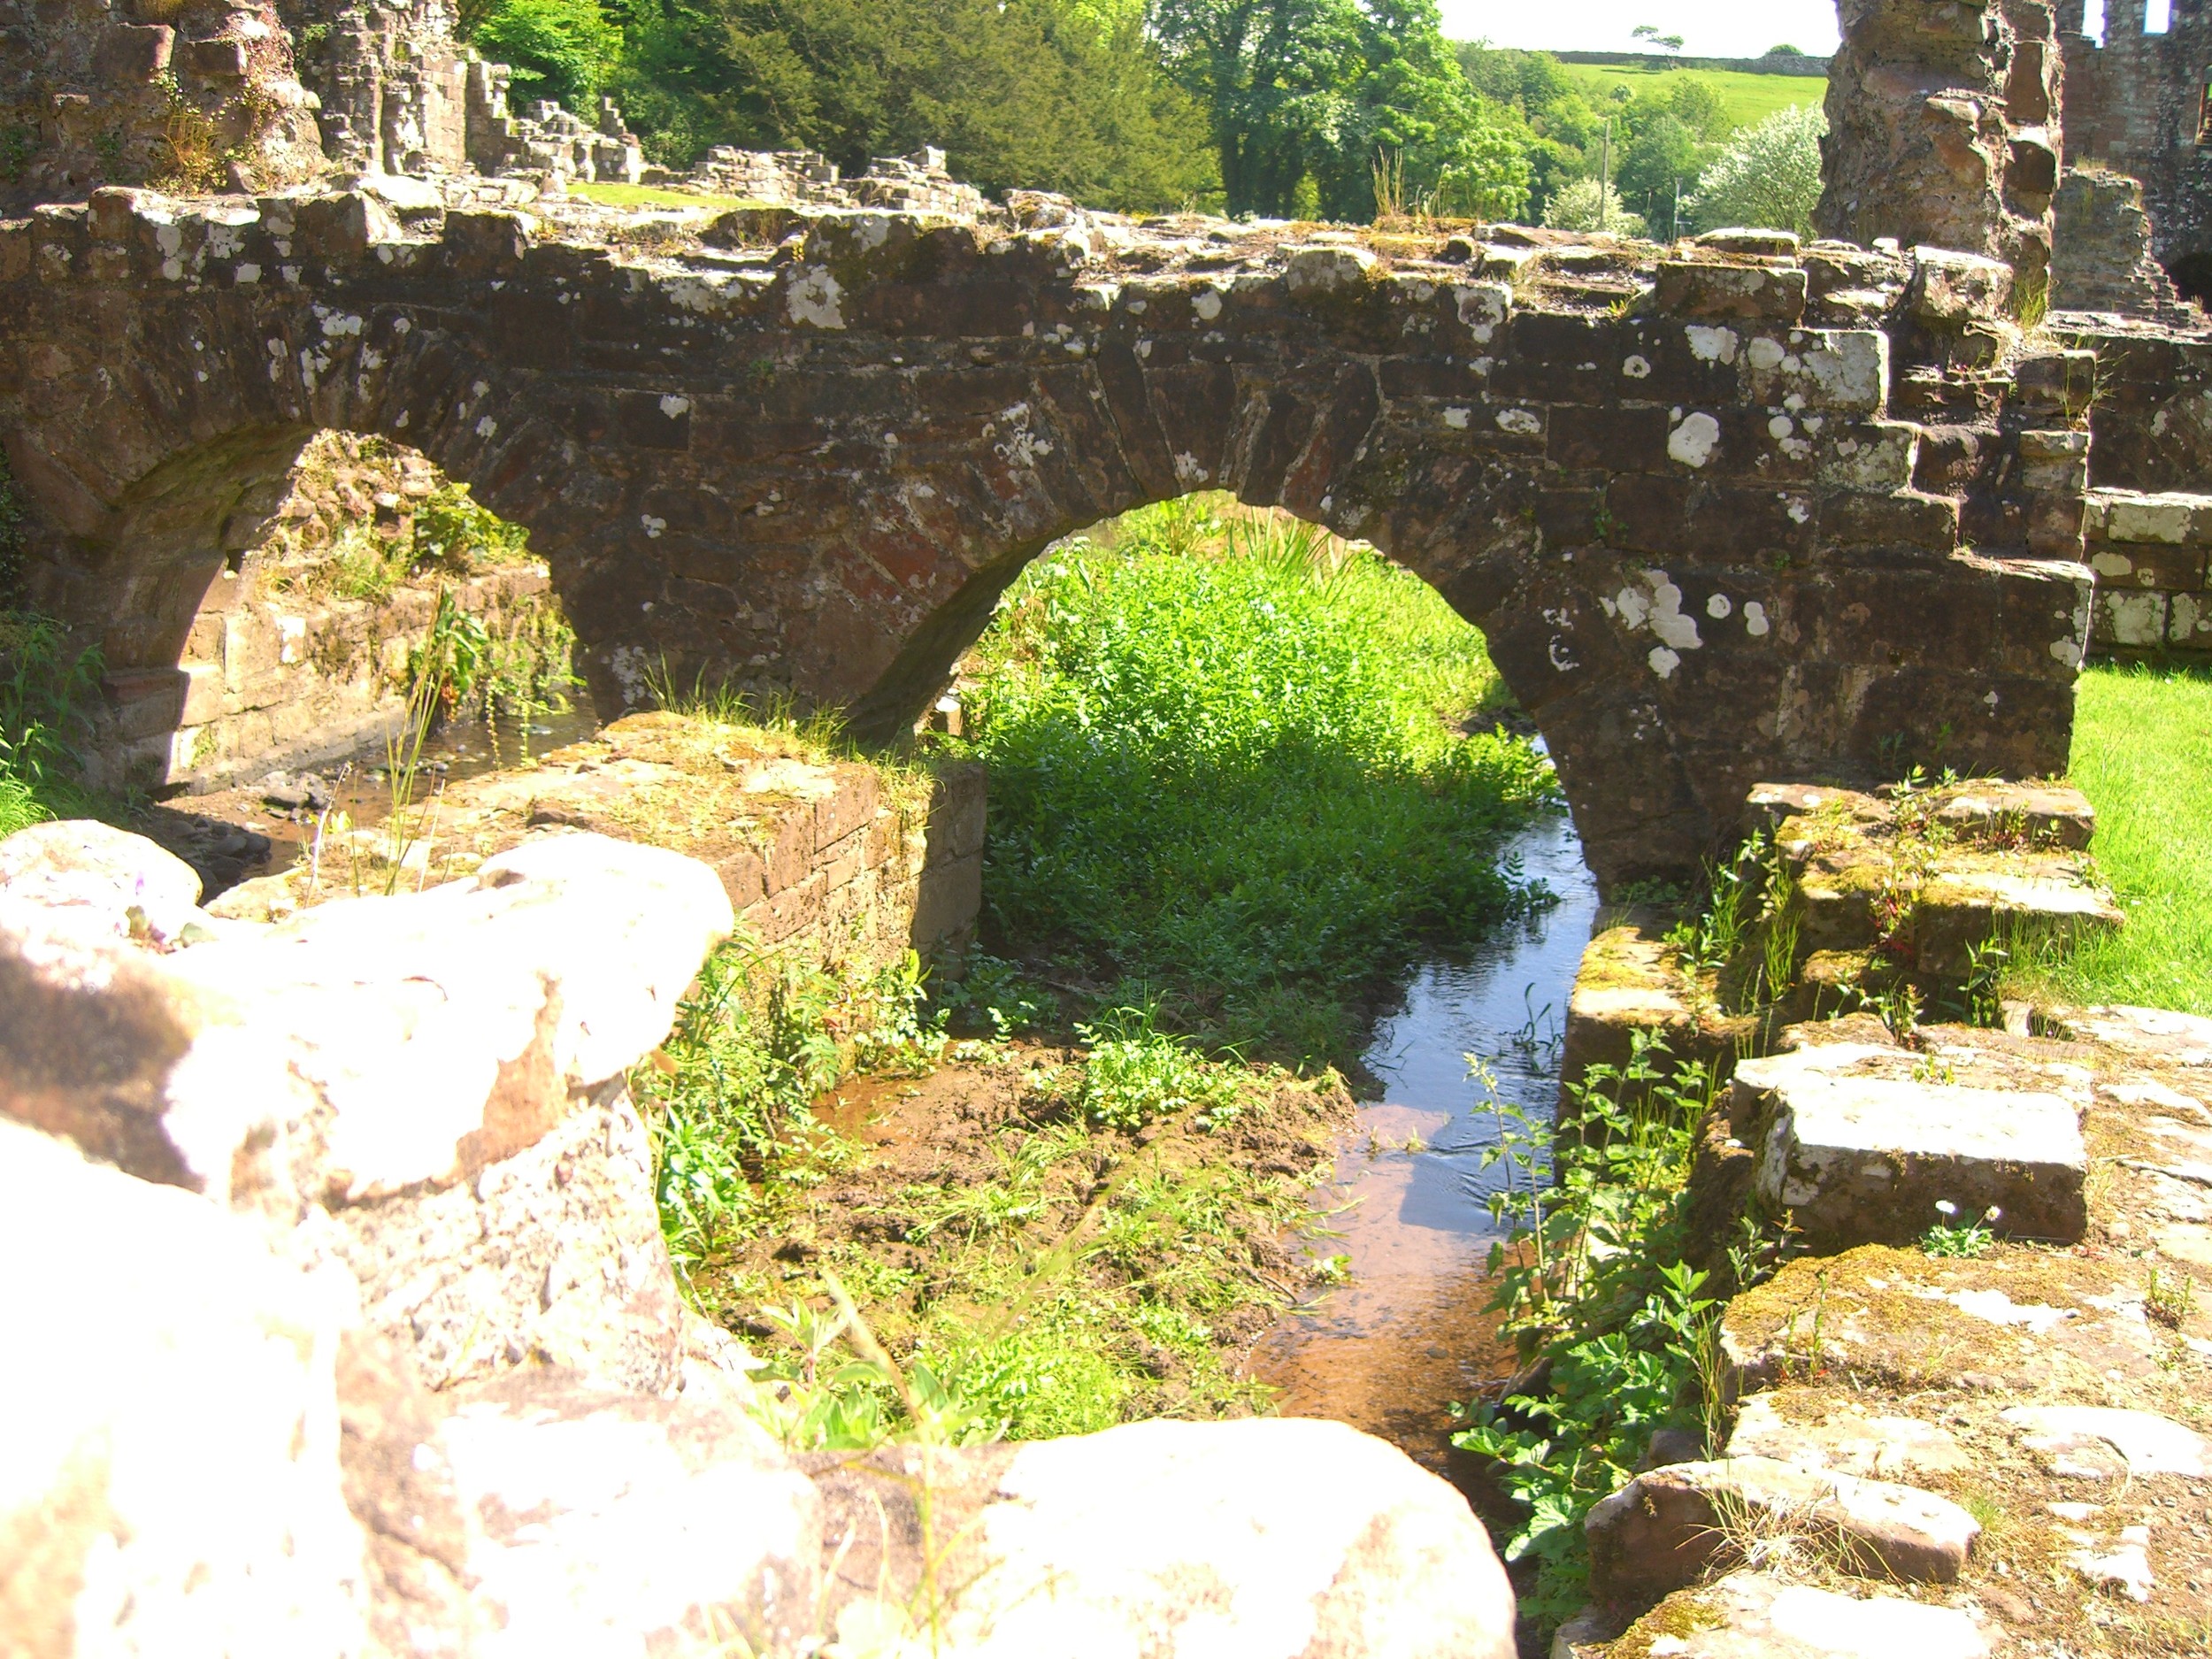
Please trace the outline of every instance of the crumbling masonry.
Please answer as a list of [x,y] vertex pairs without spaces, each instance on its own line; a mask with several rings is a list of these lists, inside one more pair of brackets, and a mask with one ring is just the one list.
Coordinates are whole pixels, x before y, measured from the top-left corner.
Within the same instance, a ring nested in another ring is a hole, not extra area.
[[[2028,335],[2016,294],[2039,278],[2052,213],[2021,94],[2004,111],[1900,137],[1889,174],[1950,165],[1958,138],[1987,173],[1924,229],[1958,251],[1728,233],[1666,251],[1532,233],[1408,236],[1171,218],[1138,223],[1018,191],[1003,209],[939,195],[927,165],[885,187],[899,210],[811,205],[659,217],[642,236],[633,216],[548,196],[533,217],[384,185],[184,200],[111,188],[0,226],[0,434],[32,505],[33,598],[102,641],[126,727],[154,755],[185,707],[180,652],[220,570],[228,519],[320,429],[380,434],[416,447],[533,536],[575,628],[603,710],[634,705],[662,668],[846,706],[861,733],[889,737],[926,707],[1018,571],[1054,539],[1143,503],[1218,488],[1370,541],[1422,574],[1485,632],[1502,672],[1549,739],[1594,866],[1609,884],[1687,867],[1731,831],[1755,778],[1889,774],[1914,762],[2019,775],[2063,767],[2075,675],[2095,616],[2159,653],[2195,642],[2204,567],[2193,506],[2171,558],[2138,560],[2111,503],[2196,485],[2212,449],[2212,339],[2118,318]],[[1901,11],[1970,14],[1975,36],[1895,37],[2012,88],[2039,26],[2023,1]],[[2101,554],[2179,586],[2132,589],[2124,618],[2092,602],[2092,504]],[[1890,97],[1898,76],[1838,77],[1847,96]],[[1884,174],[1845,145],[1831,183]],[[1838,110],[1840,134],[1875,128],[1867,111]]]

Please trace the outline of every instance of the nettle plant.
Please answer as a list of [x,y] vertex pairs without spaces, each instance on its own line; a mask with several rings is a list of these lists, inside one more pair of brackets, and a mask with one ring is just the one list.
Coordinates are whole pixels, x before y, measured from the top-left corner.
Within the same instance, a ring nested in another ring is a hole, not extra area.
[[[1497,1286],[1491,1304],[1536,1363],[1523,1373],[1530,1386],[1499,1401],[1454,1409],[1464,1424],[1453,1444],[1496,1463],[1501,1486],[1526,1515],[1507,1544],[1508,1560],[1533,1559],[1539,1571],[1525,1610],[1555,1624],[1582,1605],[1587,1572],[1582,1522],[1591,1506],[1626,1481],[1659,1429],[1693,1429],[1712,1448],[1720,1431],[1718,1297],[1708,1294],[1711,1276],[1683,1261],[1682,1198],[1698,1123],[1718,1094],[1717,1068],[1686,1063],[1664,1074],[1665,1044],[1650,1033],[1636,1032],[1626,1066],[1594,1065],[1566,1090],[1572,1109],[1555,1127],[1502,1100],[1485,1064],[1470,1056],[1471,1067],[1497,1122],[1497,1143],[1484,1153],[1485,1165],[1506,1171],[1491,1210],[1505,1232],[1489,1263]],[[1755,1242],[1731,1256],[1740,1284],[1762,1275]]]

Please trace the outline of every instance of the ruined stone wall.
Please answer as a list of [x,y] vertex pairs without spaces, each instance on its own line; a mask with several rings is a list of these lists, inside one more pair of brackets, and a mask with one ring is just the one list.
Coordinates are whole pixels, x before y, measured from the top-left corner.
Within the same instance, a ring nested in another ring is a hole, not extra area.
[[2066,65],[2070,150],[2077,159],[2096,162],[2142,181],[2152,222],[2154,252],[2190,298],[2212,296],[2212,134],[2208,134],[2207,88],[2212,85],[2212,12],[2199,0],[2174,0],[2169,32],[2156,35],[2145,32],[2145,0],[2108,0],[2102,45],[2085,33],[2083,0],[2069,0],[2059,10]]
[[322,165],[312,99],[295,73],[290,37],[268,0],[141,0],[120,5],[101,0],[0,0],[0,211],[19,211],[35,203],[82,198],[99,184],[163,181],[168,188],[197,190],[277,188],[311,176]]
[[1510,687],[1548,735],[1595,868],[1608,882],[1691,864],[1730,828],[1753,776],[1878,770],[1904,752],[1981,772],[2041,772],[2062,766],[2088,601],[2078,557],[1961,535],[1962,497],[1915,488],[1928,411],[1992,434],[2078,424],[2079,415],[2015,398],[2004,361],[1961,350],[1995,292],[1977,273],[1751,237],[1690,250],[1511,248],[1175,219],[1147,227],[1056,210],[1051,229],[850,211],[741,215],[703,245],[593,246],[508,214],[451,211],[436,238],[401,232],[354,196],[198,209],[113,192],[0,229],[0,348],[21,373],[0,383],[0,426],[73,615],[101,619],[116,665],[173,664],[209,576],[215,483],[252,478],[316,427],[384,434],[420,446],[546,556],[604,710],[634,706],[657,665],[848,708],[860,732],[895,733],[927,706],[1016,572],[1051,540],[1145,502],[1217,487],[1368,541],[1423,575],[1483,632]]
[[1841,0],[1842,44],[1832,65],[1826,108],[1831,132],[1824,141],[1824,191],[1815,220],[1824,234],[1865,243],[1890,237],[1907,246],[1924,243],[2000,259],[2034,281],[2049,267],[2052,196],[2058,183],[2061,65],[2050,10],[2041,0]]

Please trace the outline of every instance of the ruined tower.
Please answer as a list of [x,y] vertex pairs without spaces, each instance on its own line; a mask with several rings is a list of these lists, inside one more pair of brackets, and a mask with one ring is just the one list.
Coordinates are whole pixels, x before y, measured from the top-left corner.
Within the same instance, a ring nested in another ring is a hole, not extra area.
[[1824,141],[1825,186],[1816,219],[1822,234],[1867,242],[1886,237],[1990,257],[2012,266],[2032,291],[2050,263],[2053,198],[2062,162],[2058,122],[2061,66],[2054,16],[2045,0],[1840,0],[1843,43],[1832,64],[1826,108],[1832,134]]

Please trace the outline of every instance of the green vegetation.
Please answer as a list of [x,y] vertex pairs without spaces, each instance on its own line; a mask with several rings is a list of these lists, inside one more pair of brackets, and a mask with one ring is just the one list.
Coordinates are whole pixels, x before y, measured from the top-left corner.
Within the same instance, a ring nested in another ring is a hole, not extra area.
[[[974,976],[1003,994],[986,1010],[973,990],[928,1008],[912,956],[874,977],[840,979],[731,947],[710,962],[664,1048],[632,1079],[654,1133],[663,1226],[695,1300],[746,1336],[768,1363],[761,1413],[794,1446],[852,1448],[912,1432],[956,1440],[1081,1433],[1157,1412],[1208,1417],[1252,1409],[1258,1396],[1236,1373],[1240,1348],[1291,1300],[1279,1275],[1296,1271],[1275,1240],[1301,1221],[1336,1088],[1203,1061],[1127,1011],[1087,1057],[949,1036],[956,1002],[970,1024],[1019,1025],[1026,1017],[1006,964],[981,961]],[[811,1102],[854,1073],[902,1113],[901,1142],[941,1154],[934,1163],[872,1151],[816,1118]]]
[[1503,696],[1479,637],[1418,577],[1288,520],[1218,518],[1194,499],[1128,516],[1110,549],[1079,539],[1059,546],[1018,582],[972,659],[974,737],[957,746],[990,764],[993,798],[985,881],[987,925],[1004,949],[1050,960],[1060,977],[1090,983],[1106,1005],[1155,1005],[1164,1025],[1293,1064],[1350,1063],[1360,1048],[1366,1009],[1418,951],[1468,944],[1534,896],[1496,867],[1498,844],[1551,794],[1549,767],[1522,738],[1455,729]]
[[2118,895],[2129,922],[2116,935],[2090,941],[2063,963],[2023,972],[2028,987],[2074,1002],[2130,1002],[2212,1015],[2212,678],[2199,672],[2101,666],[2086,670],[2078,686],[2071,776],[2098,812],[2093,853],[2099,876]]
[[1809,238],[1822,182],[1820,142],[1827,128],[1824,111],[1816,105],[1787,106],[1737,134],[1703,173],[1686,205],[1701,227],[1738,226],[1788,230]]
[[[1671,231],[1676,207],[1733,133],[1790,105],[1820,102],[1824,81],[1778,75],[1569,66],[1549,55],[1446,41],[1433,0],[467,0],[457,12],[465,38],[515,67],[515,100],[553,97],[588,119],[598,96],[615,96],[656,163],[688,167],[710,145],[817,149],[851,172],[877,157],[942,145],[954,173],[994,194],[1015,186],[1062,191],[1097,206],[1143,212],[1189,209],[1359,222],[1408,214],[1521,220],[1540,216],[1560,191],[1606,172],[1634,212]],[[667,199],[587,187],[585,195],[625,205]]]
[[71,740],[83,724],[81,710],[96,697],[103,665],[97,648],[75,648],[58,624],[26,612],[0,611],[0,839],[29,824],[57,817],[100,816],[99,804],[75,783],[76,755]]
[[[476,503],[465,483],[447,482],[415,505],[411,535],[384,536],[372,517],[347,518],[328,547],[304,555],[273,541],[273,549],[288,565],[271,579],[273,590],[300,598],[353,599],[381,603],[403,585],[435,576],[463,577],[516,565],[527,558],[527,532]],[[365,453],[380,441],[368,440],[363,443]]]
[[1662,95],[1678,82],[1691,82],[1710,89],[1717,98],[1724,118],[1732,127],[1752,127],[1781,109],[1808,105],[1818,107],[1825,101],[1826,78],[1732,71],[1601,65],[1562,64],[1565,75],[1599,97],[1610,100],[1621,93],[1638,99]]
[[1455,1410],[1468,1425],[1452,1437],[1456,1447],[1494,1462],[1500,1487],[1524,1512],[1504,1550],[1508,1561],[1532,1560],[1537,1570],[1520,1600],[1523,1613],[1549,1629],[1585,1604],[1587,1565],[1582,1520],[1594,1503],[1626,1482],[1660,1428],[1695,1430],[1713,1454],[1724,1403],[1718,1346],[1719,1299],[1774,1271],[1781,1247],[1747,1229],[1717,1277],[1687,1264],[1684,1197],[1697,1125],[1721,1087],[1715,1069],[1686,1065],[1663,1075],[1665,1045],[1638,1031],[1626,1068],[1596,1065],[1568,1087],[1573,1129],[1559,1131],[1500,1101],[1485,1071],[1475,1070],[1498,1118],[1498,1142],[1483,1155],[1486,1164],[1504,1164],[1509,1176],[1492,1209],[1508,1234],[1492,1251],[1493,1304],[1533,1361],[1525,1391]]
[[617,208],[705,209],[719,211],[762,205],[744,198],[706,193],[693,193],[655,187],[607,182],[570,182],[566,188],[569,196]]

